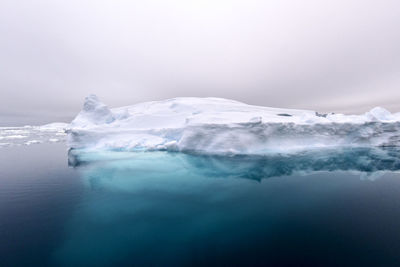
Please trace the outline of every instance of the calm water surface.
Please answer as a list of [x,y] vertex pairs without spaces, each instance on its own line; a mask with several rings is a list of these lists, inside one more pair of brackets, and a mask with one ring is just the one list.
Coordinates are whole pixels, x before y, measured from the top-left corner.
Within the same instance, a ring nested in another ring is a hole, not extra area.
[[398,266],[400,262],[400,152],[392,149],[382,150],[355,150],[306,153],[292,156],[248,157],[210,157],[161,152],[133,153],[84,153],[77,151],[68,152],[64,143],[0,147],[0,266],[193,266],[274,265],[367,266]]

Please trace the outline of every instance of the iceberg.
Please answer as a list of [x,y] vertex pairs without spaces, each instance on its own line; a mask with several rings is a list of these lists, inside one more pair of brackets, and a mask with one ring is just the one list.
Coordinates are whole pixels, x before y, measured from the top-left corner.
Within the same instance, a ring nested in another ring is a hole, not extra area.
[[[184,173],[189,176],[224,178],[242,178],[260,181],[266,178],[297,175],[301,176],[313,174],[319,172],[338,172],[343,171],[358,175],[364,180],[373,180],[387,173],[393,172],[400,173],[400,148],[335,148],[334,149],[314,150],[291,154],[249,155],[235,155],[231,156],[217,155],[207,155],[179,153],[170,153],[161,151],[149,153],[145,152],[68,150],[68,166],[75,168],[84,167],[85,170],[108,169],[104,173],[108,174],[131,169],[133,173],[150,172],[156,172],[160,175],[178,175]],[[98,171],[99,175],[104,171]]]
[[94,95],[86,97],[82,110],[66,129],[69,147],[73,149],[131,151],[153,151],[157,150],[176,151],[206,154],[261,155],[272,153],[284,153],[314,149],[342,147],[400,147],[400,113],[391,113],[382,107],[376,107],[362,115],[324,114],[309,110],[283,109],[250,105],[232,100],[217,98],[206,98],[184,97],[141,103],[130,106],[110,109]]

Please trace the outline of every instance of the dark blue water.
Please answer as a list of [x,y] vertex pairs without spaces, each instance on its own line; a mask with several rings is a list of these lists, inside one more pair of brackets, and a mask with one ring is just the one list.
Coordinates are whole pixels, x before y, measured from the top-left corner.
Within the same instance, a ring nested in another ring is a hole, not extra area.
[[316,151],[294,155],[279,155],[264,157],[216,157],[160,152],[135,153],[113,152],[96,153],[68,152],[64,144],[59,143],[0,148],[0,266],[252,266],[307,265],[332,266],[397,266],[400,260],[400,152],[394,149],[374,150],[358,149],[348,150]]

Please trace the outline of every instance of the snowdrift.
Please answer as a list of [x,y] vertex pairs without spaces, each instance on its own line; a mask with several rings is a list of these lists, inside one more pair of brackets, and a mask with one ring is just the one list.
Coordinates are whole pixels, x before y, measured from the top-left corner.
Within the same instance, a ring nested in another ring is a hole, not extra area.
[[273,108],[249,105],[236,101],[218,98],[177,98],[161,101],[147,102],[125,107],[110,109],[105,105],[94,95],[86,97],[83,109],[67,128],[69,147],[75,149],[136,151],[161,150],[190,152],[210,154],[229,154],[260,155],[272,153],[285,153],[293,151],[338,147],[400,147],[400,113],[393,114],[383,108],[377,107],[362,115],[320,114],[315,111]]

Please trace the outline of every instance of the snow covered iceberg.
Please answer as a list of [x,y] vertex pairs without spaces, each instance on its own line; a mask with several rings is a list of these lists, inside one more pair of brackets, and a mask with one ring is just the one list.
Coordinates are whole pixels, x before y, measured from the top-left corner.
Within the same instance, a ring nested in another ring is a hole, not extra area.
[[148,150],[156,150],[179,151],[212,154],[235,154],[260,155],[272,153],[285,153],[293,151],[338,147],[375,147],[400,146],[400,113],[393,114],[383,108],[377,107],[362,115],[320,114],[314,111],[274,108],[248,105],[237,101],[218,98],[196,98],[188,97],[141,103],[135,105],[111,109],[99,101],[95,94],[86,97],[83,109],[67,128],[69,146],[74,149],[139,151]]

